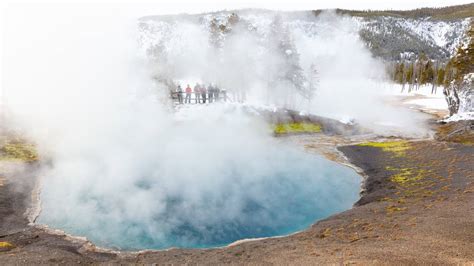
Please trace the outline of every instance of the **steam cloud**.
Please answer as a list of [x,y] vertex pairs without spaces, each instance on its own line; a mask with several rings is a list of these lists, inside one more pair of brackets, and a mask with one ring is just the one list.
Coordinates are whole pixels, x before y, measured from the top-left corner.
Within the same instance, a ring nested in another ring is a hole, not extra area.
[[[274,17],[272,12],[247,16],[261,24],[260,33],[250,32],[243,26],[237,26],[217,52],[209,43],[209,31],[192,21],[180,21],[157,37],[161,54],[152,60],[138,53],[136,21],[124,16],[109,15],[116,10],[104,10],[91,14],[86,9],[65,10],[45,17],[35,9],[22,9],[18,12],[9,12],[5,46],[5,99],[13,124],[23,128],[37,143],[43,158],[49,158],[51,163],[43,168],[42,213],[39,221],[56,225],[78,234],[92,232],[96,241],[124,247],[161,247],[172,244],[186,246],[224,243],[230,239],[218,234],[253,223],[262,235],[294,230],[285,224],[303,224],[350,206],[357,194],[357,181],[353,172],[317,157],[311,158],[271,138],[268,128],[260,118],[243,112],[239,105],[216,105],[204,107],[183,108],[175,114],[170,113],[163,102],[167,95],[167,88],[161,81],[166,79],[201,80],[214,82],[236,93],[245,91],[248,103],[290,107],[339,118],[352,117],[380,133],[388,129],[374,126],[379,119],[394,124],[401,122],[413,132],[419,133],[419,128],[414,126],[418,121],[407,114],[378,102],[375,80],[383,79],[380,63],[373,59],[358,38],[352,20],[331,14],[325,14],[316,18],[316,35],[310,35],[302,28],[290,23],[287,27],[304,74],[316,63],[320,74],[320,85],[313,102],[307,102],[287,87],[277,84],[269,88],[271,81],[283,70],[282,58],[269,43],[268,28]],[[297,216],[298,212],[308,208],[318,208],[318,217]],[[299,209],[295,213],[281,208],[288,200]],[[369,104],[373,110],[384,110],[383,118],[367,108]],[[300,25],[309,20],[308,14],[303,14]],[[269,225],[258,221],[273,221]]]
[[[141,19],[141,42],[144,49],[154,60],[153,74],[159,79],[173,78],[179,80],[202,80],[216,83],[220,86],[239,95],[245,92],[247,103],[302,110],[344,121],[353,119],[363,126],[381,135],[414,137],[427,136],[428,130],[422,126],[426,116],[416,112],[389,105],[385,102],[388,84],[384,64],[373,56],[359,37],[356,23],[352,18],[338,15],[331,11],[327,11],[316,17],[310,12],[282,14],[277,12],[257,10],[248,10],[237,13],[239,19],[232,19],[231,12],[210,16],[190,16],[167,18],[146,17]],[[304,89],[310,90],[311,84],[316,87],[315,94],[309,102],[293,84],[299,82]],[[319,72],[313,77],[312,67]],[[289,78],[284,75],[296,75]]]

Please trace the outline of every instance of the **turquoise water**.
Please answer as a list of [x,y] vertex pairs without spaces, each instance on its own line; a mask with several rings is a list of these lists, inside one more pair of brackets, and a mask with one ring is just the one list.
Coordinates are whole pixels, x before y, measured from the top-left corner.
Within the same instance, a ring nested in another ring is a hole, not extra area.
[[[172,176],[168,179],[160,179],[161,176],[139,178],[128,184],[124,190],[117,180],[116,188],[103,192],[102,184],[91,184],[86,188],[69,184],[64,187],[63,194],[47,187],[55,187],[47,181],[43,184],[42,199],[43,211],[39,218],[39,222],[75,235],[85,236],[94,243],[105,247],[134,250],[141,249],[162,249],[171,247],[202,248],[223,246],[241,239],[277,236],[289,234],[307,228],[316,221],[342,211],[349,209],[359,196],[360,178],[352,169],[345,167],[319,156],[292,149],[274,151],[270,149],[262,158],[262,162],[249,162],[236,160],[227,162],[226,171],[213,171],[212,175],[219,173],[219,177],[205,178],[201,172],[195,172],[197,182],[171,187],[168,182],[181,178]],[[61,202],[69,204],[65,208]],[[178,170],[176,175],[183,175]],[[135,191],[127,194],[124,191]]]

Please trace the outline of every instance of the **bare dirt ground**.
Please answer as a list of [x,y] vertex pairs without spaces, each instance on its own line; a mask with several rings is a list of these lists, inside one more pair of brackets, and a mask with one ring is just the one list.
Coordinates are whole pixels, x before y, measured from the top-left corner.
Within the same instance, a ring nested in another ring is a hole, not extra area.
[[[222,248],[208,249],[172,249],[163,251],[117,252],[98,249],[84,239],[70,237],[62,233],[29,224],[24,214],[31,201],[31,192],[36,166],[32,164],[25,164],[21,171],[8,171],[7,167],[1,167],[0,196],[0,265],[21,264],[94,264],[107,263],[146,264],[150,263],[169,264],[314,264],[474,264],[474,157],[473,134],[469,131],[449,135],[455,131],[468,126],[452,124],[439,127],[438,139],[412,142],[396,141],[387,146],[378,146],[370,143],[365,145],[352,145],[350,141],[318,135],[301,137],[300,142],[310,151],[321,152],[337,161],[344,161],[346,156],[351,163],[363,171],[365,177],[364,192],[354,208],[318,222],[306,230],[290,236],[250,241]],[[26,181],[17,186],[13,180],[19,178]],[[339,147],[341,153],[334,152],[335,145],[348,145]]]

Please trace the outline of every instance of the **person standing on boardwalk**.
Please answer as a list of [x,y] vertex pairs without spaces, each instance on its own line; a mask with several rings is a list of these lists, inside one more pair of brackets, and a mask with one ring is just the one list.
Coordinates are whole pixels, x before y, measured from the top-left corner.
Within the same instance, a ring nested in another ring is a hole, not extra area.
[[199,83],[196,83],[196,85],[194,87],[195,98],[196,104],[200,103],[201,93],[201,89]]
[[221,92],[222,93],[224,102],[227,102],[227,93],[226,89],[222,89]]
[[202,97],[203,103],[206,103],[206,91],[207,93],[206,88],[204,84],[200,87],[200,92]]
[[216,85],[214,88],[214,97],[215,101],[219,101],[219,97],[220,91],[219,87]]
[[186,94],[185,101],[185,103],[191,103],[191,98],[192,90],[189,84],[187,84],[187,86],[185,90]]
[[207,91],[208,93],[208,99],[209,103],[212,103],[213,100],[214,88],[212,84],[213,83],[209,84]]
[[182,96],[183,91],[180,85],[178,85],[177,88],[176,92],[177,92],[178,99],[178,103],[181,104],[183,103],[183,94]]

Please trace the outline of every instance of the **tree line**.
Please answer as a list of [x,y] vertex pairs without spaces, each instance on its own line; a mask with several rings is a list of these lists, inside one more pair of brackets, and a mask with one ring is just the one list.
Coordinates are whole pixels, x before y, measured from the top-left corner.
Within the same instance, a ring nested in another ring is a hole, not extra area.
[[439,86],[447,86],[452,79],[452,72],[453,70],[451,62],[444,62],[437,60],[430,59],[423,53],[414,60],[401,60],[390,65],[388,71],[394,82],[402,85],[402,93],[406,88],[409,91],[418,90],[421,85],[432,84],[432,93],[435,93]]
[[408,60],[400,60],[390,65],[388,71],[394,82],[398,83],[402,85],[402,93],[408,86],[408,91],[417,90],[422,85],[431,84],[432,88],[432,93],[436,93],[437,87],[442,86],[448,103],[449,109],[451,115],[457,113],[461,101],[464,94],[468,94],[472,84],[465,84],[472,81],[465,81],[466,76],[474,72],[474,20],[473,20],[466,35],[465,39],[461,44],[452,58],[446,62],[431,59],[422,53],[414,59]]
[[[451,6],[436,8],[421,8],[410,10],[354,10],[336,9],[337,14],[345,14],[353,16],[364,17],[391,16],[394,17],[410,18],[417,19],[424,18],[428,18],[440,20],[451,20],[456,19],[469,18],[474,16],[474,3],[470,3],[468,4]],[[316,15],[320,14],[323,10],[315,10],[312,12]]]
[[450,60],[446,61],[436,60],[428,58],[426,54],[422,53],[413,59],[400,60],[389,65],[388,71],[394,82],[402,84],[402,92],[407,85],[409,91],[418,89],[420,85],[431,84],[432,86],[432,93],[435,93],[438,86],[448,87],[453,82],[459,82],[463,77],[465,75],[474,71],[474,21],[473,21],[466,35],[467,43],[463,43],[458,48],[455,54]]

